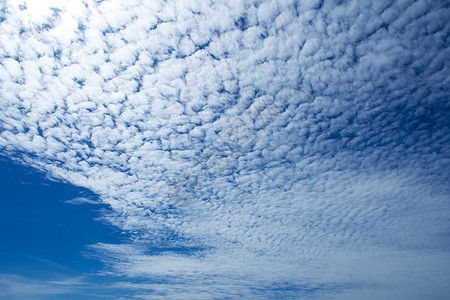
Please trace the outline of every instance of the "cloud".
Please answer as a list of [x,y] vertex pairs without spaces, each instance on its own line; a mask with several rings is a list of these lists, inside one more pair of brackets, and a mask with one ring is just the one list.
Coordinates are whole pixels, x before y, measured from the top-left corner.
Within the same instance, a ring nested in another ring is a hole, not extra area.
[[[167,277],[166,284],[152,284],[151,290],[173,298],[171,284],[184,286],[188,295],[225,296],[318,296],[337,297],[374,289],[382,295],[387,291],[418,290],[418,283],[448,277],[448,200],[449,136],[448,77],[448,8],[444,3],[421,1],[363,3],[356,1],[242,1],[212,2],[156,1],[149,3],[110,1],[92,2],[31,17],[29,9],[9,1],[1,18],[1,64],[0,149],[56,177],[93,190],[113,211],[104,218],[130,235],[130,241],[122,245],[97,244],[92,247],[115,273],[131,278]],[[442,295],[448,291],[443,283],[409,296]],[[416,269],[417,261],[427,278],[400,279]],[[197,280],[204,282],[205,290],[195,289]],[[390,266],[398,257],[404,257],[397,266]],[[424,253],[430,254],[430,260],[422,260]],[[379,264],[393,272],[380,271]],[[233,294],[241,288],[243,295]]]
[[83,197],[79,197],[65,201],[66,203],[78,205],[83,204],[101,204],[97,201],[95,201],[91,199]]
[[28,278],[15,275],[5,274],[0,274],[0,286],[2,286],[0,293],[0,297],[5,299],[8,298],[17,299],[22,298],[46,299],[53,298],[53,296],[64,294],[71,294],[74,290],[74,286],[80,285],[80,278],[72,278],[61,281],[46,282],[37,280],[33,280]]

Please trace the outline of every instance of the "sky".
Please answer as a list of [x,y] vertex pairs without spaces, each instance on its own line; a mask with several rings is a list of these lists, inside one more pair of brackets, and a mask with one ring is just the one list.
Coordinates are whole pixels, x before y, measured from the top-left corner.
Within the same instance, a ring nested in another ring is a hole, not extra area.
[[424,299],[446,299],[450,291],[450,71],[450,1],[391,1],[291,0],[232,1],[0,0],[0,210],[0,299]]

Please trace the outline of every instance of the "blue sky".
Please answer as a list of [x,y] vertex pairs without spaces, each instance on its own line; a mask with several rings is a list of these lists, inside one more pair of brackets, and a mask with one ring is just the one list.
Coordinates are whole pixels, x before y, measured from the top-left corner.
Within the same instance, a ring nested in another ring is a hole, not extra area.
[[128,299],[274,298],[311,299],[445,299],[449,293],[450,261],[449,185],[450,151],[449,1],[406,0],[402,1],[266,0],[244,1],[59,1],[3,0],[0,12],[0,83],[1,219],[0,298],[11,299],[87,298]]
[[[0,221],[3,229],[0,233],[0,254],[0,267],[2,274],[0,281],[1,290],[0,297],[6,299],[17,299],[25,297],[41,297],[48,299],[53,293],[45,294],[45,286],[56,291],[63,291],[64,298],[80,296],[88,297],[82,278],[87,277],[93,277],[102,267],[100,262],[90,257],[88,245],[99,242],[118,242],[122,239],[119,231],[96,219],[101,216],[100,210],[105,209],[104,205],[79,203],[80,199],[96,200],[96,195],[84,188],[74,186],[70,184],[50,180],[34,169],[25,167],[3,157],[0,160],[0,186],[2,193],[2,200],[0,204]],[[52,282],[65,281],[72,279],[76,289],[59,284],[55,284],[51,288]],[[60,300],[61,294],[56,293],[55,297]],[[44,294],[40,296],[40,292],[44,287]],[[24,290],[17,290],[17,285]]]

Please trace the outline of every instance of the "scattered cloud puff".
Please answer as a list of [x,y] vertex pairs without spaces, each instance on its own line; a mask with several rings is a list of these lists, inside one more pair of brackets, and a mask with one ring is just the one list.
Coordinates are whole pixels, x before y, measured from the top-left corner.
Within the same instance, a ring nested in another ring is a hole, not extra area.
[[[111,0],[43,5],[36,13],[26,2],[7,1],[0,13],[0,94],[0,146],[3,152],[52,175],[95,191],[113,211],[104,218],[130,235],[128,244],[92,244],[92,250],[107,264],[107,271],[130,278],[130,283],[119,283],[145,297],[320,297],[343,299],[378,299],[391,294],[403,299],[443,298],[449,291],[444,279],[450,276],[449,205],[450,132],[449,97],[449,6],[443,1],[379,1],[375,3],[356,1],[154,1],[148,2]],[[135,278],[148,278],[148,283],[132,283]],[[91,202],[87,199],[73,199],[72,203]]]

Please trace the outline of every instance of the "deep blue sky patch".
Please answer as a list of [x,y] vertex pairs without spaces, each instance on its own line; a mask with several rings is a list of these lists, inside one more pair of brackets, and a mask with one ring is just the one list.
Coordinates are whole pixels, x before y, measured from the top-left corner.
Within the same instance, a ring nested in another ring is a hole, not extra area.
[[66,202],[81,197],[94,201],[98,200],[96,195],[86,189],[69,184],[50,180],[43,174],[32,168],[22,166],[3,157],[0,160],[0,188],[2,192],[0,204],[0,222],[2,230],[0,232],[0,273],[4,273],[28,276],[37,279],[53,279],[68,276],[83,275],[98,271],[101,266],[96,260],[85,257],[84,253],[88,252],[87,246],[98,242],[113,243],[120,241],[120,234],[113,228],[96,220],[100,215],[99,211],[108,209],[103,205],[81,204],[77,205]]

